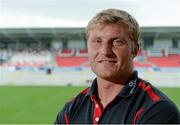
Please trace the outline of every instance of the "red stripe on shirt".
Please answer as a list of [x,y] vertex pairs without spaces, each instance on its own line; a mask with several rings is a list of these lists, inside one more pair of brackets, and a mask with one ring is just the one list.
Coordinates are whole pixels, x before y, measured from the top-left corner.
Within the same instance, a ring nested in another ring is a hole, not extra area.
[[88,88],[84,90],[79,94],[87,94],[90,89],[91,88]]
[[160,98],[153,90],[151,86],[147,85],[143,82],[140,82],[138,86],[140,88],[144,91],[147,92],[147,93],[151,99],[151,100],[155,101],[155,102],[160,100]]
[[69,120],[67,115],[66,114],[65,112],[64,115],[66,124],[70,125],[69,124]]
[[140,115],[144,110],[145,109],[142,109],[138,110],[138,111],[135,116],[133,122],[133,124],[136,124],[137,120]]

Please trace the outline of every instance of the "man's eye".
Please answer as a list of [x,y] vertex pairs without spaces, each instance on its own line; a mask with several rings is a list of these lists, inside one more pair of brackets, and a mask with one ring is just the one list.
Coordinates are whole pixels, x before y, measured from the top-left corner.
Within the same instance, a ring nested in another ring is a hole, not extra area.
[[101,40],[97,39],[96,38],[93,42],[97,44],[97,43],[101,43]]
[[120,46],[124,44],[125,42],[121,40],[114,40],[113,42],[113,46]]

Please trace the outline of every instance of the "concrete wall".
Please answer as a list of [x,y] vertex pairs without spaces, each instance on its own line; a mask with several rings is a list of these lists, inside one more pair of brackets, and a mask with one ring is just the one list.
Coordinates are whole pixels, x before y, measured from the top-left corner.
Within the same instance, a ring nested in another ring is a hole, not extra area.
[[[79,86],[90,85],[90,83],[95,77],[95,75],[90,71],[92,70],[88,69],[81,71],[53,71],[52,74],[48,74],[44,71],[21,71],[10,71],[1,68],[0,71],[0,85],[41,85],[56,86],[63,85],[61,86],[68,85],[72,85]],[[167,72],[169,71],[164,72],[154,71],[150,70],[148,71],[141,71],[138,73],[140,77],[146,80],[147,80],[156,86],[171,87],[180,87],[180,73],[179,71]]]
[[168,38],[164,39],[156,39],[154,40],[154,44],[153,48],[156,49],[165,49],[172,48],[172,39],[166,39]]
[[68,43],[68,48],[71,49],[82,49],[86,48],[85,43],[85,41],[81,40],[69,40]]

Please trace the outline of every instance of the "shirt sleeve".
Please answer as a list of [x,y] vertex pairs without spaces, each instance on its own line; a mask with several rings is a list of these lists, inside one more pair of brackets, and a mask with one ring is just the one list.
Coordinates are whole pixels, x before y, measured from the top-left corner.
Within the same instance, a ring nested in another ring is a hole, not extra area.
[[158,103],[153,106],[149,109],[147,110],[149,111],[145,111],[143,115],[142,113],[142,117],[138,120],[137,119],[137,124],[180,124],[180,111],[179,113],[178,109],[173,102],[167,101],[162,101]]
[[68,105],[67,103],[59,113],[58,113],[55,121],[54,124],[69,124],[69,117],[67,111]]

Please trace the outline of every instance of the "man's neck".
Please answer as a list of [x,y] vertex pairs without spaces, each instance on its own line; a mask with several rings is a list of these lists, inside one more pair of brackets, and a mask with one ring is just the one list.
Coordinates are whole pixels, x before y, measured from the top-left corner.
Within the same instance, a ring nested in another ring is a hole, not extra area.
[[97,77],[97,81],[98,95],[102,104],[104,108],[115,98],[125,85],[129,78],[131,74],[127,76],[126,77],[128,78],[123,78],[123,82],[122,80],[116,83],[117,82],[114,82],[107,80]]

